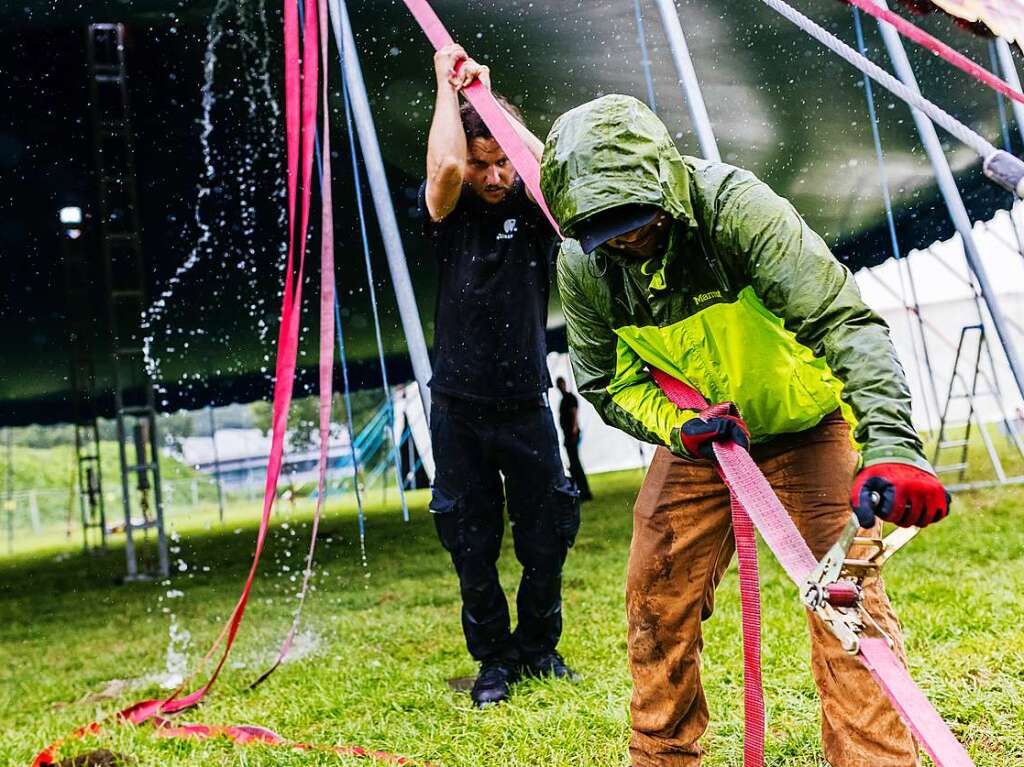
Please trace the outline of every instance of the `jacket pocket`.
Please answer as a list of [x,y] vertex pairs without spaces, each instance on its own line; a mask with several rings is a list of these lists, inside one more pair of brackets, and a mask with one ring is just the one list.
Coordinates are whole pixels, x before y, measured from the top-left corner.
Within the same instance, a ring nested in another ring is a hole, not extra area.
[[553,506],[555,519],[555,525],[557,532],[568,548],[573,547],[580,525],[580,514],[579,491],[573,482],[566,477],[562,482],[555,485],[552,489]]
[[429,508],[433,516],[438,535],[443,547],[450,553],[458,552],[461,548],[463,539],[462,516],[458,498],[453,498],[442,490],[435,487],[432,492]]

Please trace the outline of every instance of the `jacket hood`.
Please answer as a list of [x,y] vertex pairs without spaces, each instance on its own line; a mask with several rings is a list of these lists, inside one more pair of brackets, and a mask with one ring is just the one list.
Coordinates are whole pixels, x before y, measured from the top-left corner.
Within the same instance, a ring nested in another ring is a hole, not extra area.
[[563,114],[555,122],[547,138],[541,164],[541,188],[553,215],[567,236],[572,236],[573,225],[589,216],[623,204],[646,204],[661,207],[677,220],[694,225],[689,189],[690,173],[664,124],[645,104],[631,96],[612,94],[590,101]]

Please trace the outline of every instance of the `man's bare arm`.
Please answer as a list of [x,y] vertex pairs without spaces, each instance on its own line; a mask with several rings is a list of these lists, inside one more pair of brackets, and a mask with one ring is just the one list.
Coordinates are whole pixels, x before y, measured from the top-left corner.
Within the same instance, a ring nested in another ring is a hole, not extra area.
[[427,164],[426,203],[430,218],[435,222],[442,220],[455,208],[460,194],[467,153],[467,145],[459,111],[458,91],[461,83],[461,77],[455,74],[455,65],[468,58],[464,49],[455,43],[438,51],[434,57],[437,91],[434,113],[428,138]]

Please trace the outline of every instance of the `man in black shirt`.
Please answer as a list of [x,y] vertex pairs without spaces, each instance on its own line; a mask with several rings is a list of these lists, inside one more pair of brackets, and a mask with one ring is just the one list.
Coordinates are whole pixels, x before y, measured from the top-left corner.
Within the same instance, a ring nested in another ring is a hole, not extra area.
[[[463,627],[468,649],[482,666],[471,695],[477,707],[505,700],[521,673],[574,678],[556,649],[561,632],[561,569],[579,526],[578,494],[563,470],[546,392],[551,382],[546,367],[545,331],[551,269],[556,235],[479,116],[468,103],[460,108],[459,90],[478,78],[489,88],[489,69],[468,58],[462,47],[453,44],[436,53],[437,99],[428,141],[427,178],[419,194],[424,227],[440,267],[435,324],[431,420],[431,433],[436,470],[431,507],[441,542],[451,555],[460,582]],[[503,508],[507,500],[516,556],[524,569],[517,596],[518,626],[512,633],[509,612],[496,567],[504,530]],[[539,160],[543,144],[526,129],[513,106],[502,103],[517,130]]]
[[555,384],[562,396],[559,405],[559,420],[563,435],[563,441],[569,460],[570,475],[578,490],[581,503],[592,499],[587,478],[579,457],[579,448],[581,437],[578,420],[578,399],[574,394],[568,391],[565,379],[559,376]]

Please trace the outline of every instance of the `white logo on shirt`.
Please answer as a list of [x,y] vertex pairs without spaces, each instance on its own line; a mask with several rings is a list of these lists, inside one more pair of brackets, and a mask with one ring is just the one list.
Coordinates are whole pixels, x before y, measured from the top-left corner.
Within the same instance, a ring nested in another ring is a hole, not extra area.
[[503,228],[504,232],[497,235],[497,240],[508,240],[513,238],[517,230],[517,221],[515,218],[511,218],[504,221]]

